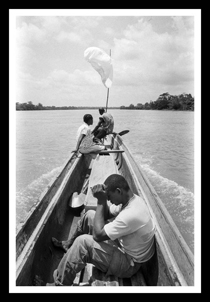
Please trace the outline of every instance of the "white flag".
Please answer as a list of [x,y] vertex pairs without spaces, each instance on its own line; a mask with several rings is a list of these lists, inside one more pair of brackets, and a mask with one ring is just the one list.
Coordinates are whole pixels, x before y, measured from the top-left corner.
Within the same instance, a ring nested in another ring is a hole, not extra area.
[[103,83],[106,86],[104,87],[110,88],[112,84],[113,76],[113,70],[112,61],[111,57],[107,54],[101,49],[96,47],[90,47],[85,50],[84,55],[85,58],[100,75]]

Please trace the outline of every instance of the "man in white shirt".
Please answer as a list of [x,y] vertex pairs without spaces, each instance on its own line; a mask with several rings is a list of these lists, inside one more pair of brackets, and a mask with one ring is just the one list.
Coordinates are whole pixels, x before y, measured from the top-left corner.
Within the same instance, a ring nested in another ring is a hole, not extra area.
[[[71,285],[77,273],[83,269],[87,263],[92,263],[99,269],[109,275],[114,275],[121,278],[129,278],[138,271],[141,265],[151,259],[155,252],[155,242],[154,238],[155,230],[155,226],[145,203],[141,198],[133,193],[124,177],[118,174],[112,174],[105,180],[104,184],[98,184],[92,188],[93,195],[98,199],[96,211],[92,210],[87,211],[78,223],[77,228],[69,243],[68,249],[54,273],[54,283],[49,285]],[[109,199],[111,205],[107,204]]]
[[80,152],[85,154],[88,153],[97,153],[102,150],[105,149],[105,146],[100,143],[97,143],[93,141],[93,136],[91,132],[91,130],[89,126],[93,124],[93,119],[92,115],[89,114],[85,114],[83,118],[84,123],[79,127],[77,131],[76,138],[77,143],[76,145],[76,149],[71,152],[76,152],[80,151]]
[[72,152],[77,151],[79,150],[79,147],[81,143],[85,136],[87,136],[90,132],[91,134],[91,130],[89,126],[93,124],[93,119],[92,115],[88,114],[86,114],[83,116],[83,120],[84,122],[78,129],[76,135],[76,142],[77,140],[76,150],[75,150]]

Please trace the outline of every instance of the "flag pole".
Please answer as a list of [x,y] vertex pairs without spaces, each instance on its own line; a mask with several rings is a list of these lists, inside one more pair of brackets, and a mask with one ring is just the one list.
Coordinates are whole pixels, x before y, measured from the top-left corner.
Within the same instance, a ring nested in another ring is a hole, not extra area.
[[107,95],[106,108],[106,113],[107,111],[108,102],[109,92],[109,88],[107,88]]
[[[109,88],[107,88],[107,94],[106,107],[106,113],[107,111],[108,104],[109,92]],[[111,56],[111,48],[110,50],[110,58]]]

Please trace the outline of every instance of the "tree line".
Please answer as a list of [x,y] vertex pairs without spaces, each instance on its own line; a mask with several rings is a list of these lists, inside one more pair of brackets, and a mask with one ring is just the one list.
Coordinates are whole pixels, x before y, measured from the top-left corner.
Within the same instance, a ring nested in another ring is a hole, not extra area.
[[[17,111],[30,110],[70,110],[87,109],[99,109],[99,107],[97,106],[93,107],[95,106],[44,106],[40,103],[37,104],[39,105],[35,105],[30,101],[27,103],[22,103],[16,102],[16,109]],[[119,107],[108,107],[114,109],[119,109]]]
[[[109,107],[109,109],[124,109],[147,110],[187,110],[194,111],[194,98],[190,95],[192,94],[187,94],[183,93],[183,94],[177,96],[175,95],[171,95],[167,92],[162,94],[161,94],[156,101],[150,101],[150,103],[146,102],[145,104],[138,103],[136,106],[132,104],[128,106],[113,107]],[[93,107],[83,106],[78,107],[74,106],[64,106],[60,107],[54,106],[44,106],[40,103],[37,104],[39,105],[35,105],[30,101],[27,103],[21,103],[17,102],[16,105],[16,110],[63,110],[86,109],[97,109],[100,107]]]
[[60,107],[54,106],[44,106],[40,103],[37,104],[39,105],[35,105],[30,101],[26,103],[22,103],[16,102],[16,110],[20,111],[25,110],[63,110],[74,109],[78,109],[77,107],[71,106],[64,106]]
[[156,101],[150,101],[150,103],[146,102],[145,104],[138,103],[135,107],[132,103],[128,107],[124,106],[121,106],[120,109],[128,109],[149,110],[185,110],[194,111],[194,98],[190,95],[192,94],[186,94],[184,93],[177,96],[175,95],[171,95],[167,92],[162,94],[161,94]]

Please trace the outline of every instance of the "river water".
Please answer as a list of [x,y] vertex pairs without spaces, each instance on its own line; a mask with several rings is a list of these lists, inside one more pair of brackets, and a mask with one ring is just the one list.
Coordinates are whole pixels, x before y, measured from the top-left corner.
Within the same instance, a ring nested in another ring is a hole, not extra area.
[[[194,112],[180,111],[130,110],[115,110],[113,109],[108,111],[113,115],[115,122],[115,131],[130,130],[130,132],[122,137],[124,141],[132,153],[135,159],[137,164],[141,166],[161,199],[168,210],[177,226],[191,250],[194,251]],[[16,230],[23,223],[32,206],[36,203],[40,195],[51,181],[57,176],[66,162],[75,146],[76,142],[76,131],[83,121],[83,115],[87,113],[92,114],[94,120],[92,127],[96,125],[99,115],[97,110],[57,110],[53,111],[16,111]]]

